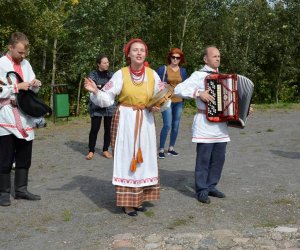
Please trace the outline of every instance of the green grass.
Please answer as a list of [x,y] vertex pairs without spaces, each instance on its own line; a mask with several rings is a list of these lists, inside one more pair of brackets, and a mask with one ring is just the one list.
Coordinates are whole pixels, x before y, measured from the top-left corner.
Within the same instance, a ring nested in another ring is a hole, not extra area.
[[65,209],[63,213],[63,220],[67,222],[70,221],[71,221],[72,216],[72,212],[70,210],[66,209]]
[[281,224],[275,221],[273,221],[269,220],[271,221],[266,221],[262,222],[259,224],[254,225],[255,228],[263,227],[274,228],[278,226],[279,225]]
[[270,128],[269,128],[265,131],[268,132],[274,132],[274,129]]
[[144,214],[146,217],[154,217],[154,215],[155,215],[153,211],[149,210],[147,211],[145,211]]
[[35,137],[35,140],[42,141],[42,140],[46,140],[47,138],[44,136],[39,136]]
[[[266,111],[275,109],[278,110],[300,110],[300,103],[280,103],[276,104],[257,104],[253,105],[254,111],[254,115],[256,110],[261,111]],[[197,112],[197,108],[189,105],[184,107],[184,114],[189,115],[195,114]]]
[[258,224],[254,225],[255,228],[259,228],[263,227],[274,228],[281,225],[288,225],[297,224],[297,220],[294,219],[290,217],[283,217],[285,218],[271,219],[267,219],[264,221],[262,221]]
[[174,230],[176,227],[188,225],[190,223],[191,223],[194,217],[191,215],[188,216],[184,218],[178,218],[176,219],[166,227],[169,229]]
[[254,113],[256,109],[259,110],[277,109],[300,109],[300,104],[298,103],[280,103],[276,104],[260,104],[254,105]]
[[276,193],[281,193],[286,192],[286,189],[284,187],[280,186],[279,186],[275,188],[273,192]]
[[285,198],[281,198],[274,201],[274,204],[281,205],[294,205],[295,203],[293,199],[286,197]]
[[39,220],[40,220],[41,224],[44,224],[42,225],[49,223],[49,222],[54,220],[54,217],[50,214],[43,214]]

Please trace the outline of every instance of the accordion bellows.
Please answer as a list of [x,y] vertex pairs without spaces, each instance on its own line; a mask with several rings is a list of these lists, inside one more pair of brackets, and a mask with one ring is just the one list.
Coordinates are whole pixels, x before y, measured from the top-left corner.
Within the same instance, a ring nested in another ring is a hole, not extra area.
[[228,126],[230,126],[240,128],[244,128],[246,124],[247,119],[249,112],[251,102],[253,93],[254,91],[254,85],[252,81],[246,77],[241,75],[237,75],[237,81],[238,101],[238,119],[234,121],[228,121]]
[[208,120],[212,122],[227,122],[229,126],[244,128],[246,123],[247,118],[249,111],[252,95],[254,90],[254,86],[251,80],[243,76],[235,74],[209,74],[205,79],[205,86],[207,90],[208,88],[210,94],[215,98],[215,102],[208,102],[206,106],[206,115]]

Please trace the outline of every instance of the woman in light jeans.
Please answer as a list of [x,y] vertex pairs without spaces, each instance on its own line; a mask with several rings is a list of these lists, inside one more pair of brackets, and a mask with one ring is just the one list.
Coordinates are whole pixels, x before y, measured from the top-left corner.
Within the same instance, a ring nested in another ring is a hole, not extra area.
[[[162,113],[163,123],[163,127],[160,134],[160,138],[159,153],[158,157],[162,159],[165,158],[165,144],[168,134],[171,128],[169,147],[167,151],[167,155],[177,156],[178,154],[174,149],[178,133],[181,116],[183,110],[184,104],[183,99],[173,96],[172,95],[171,102],[172,100],[171,107],[166,110]],[[187,73],[185,68],[181,66],[181,65],[186,63],[184,53],[178,48],[172,48],[169,52],[167,56],[168,66],[164,65],[158,68],[157,72],[163,82],[171,85],[175,88],[177,84],[187,79]]]

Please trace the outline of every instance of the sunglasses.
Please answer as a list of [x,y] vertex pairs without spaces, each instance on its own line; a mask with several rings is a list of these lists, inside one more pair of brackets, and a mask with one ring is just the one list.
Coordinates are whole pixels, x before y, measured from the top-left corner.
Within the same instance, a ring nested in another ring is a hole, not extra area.
[[176,60],[180,60],[181,58],[182,57],[171,56],[171,58],[175,60],[176,58]]

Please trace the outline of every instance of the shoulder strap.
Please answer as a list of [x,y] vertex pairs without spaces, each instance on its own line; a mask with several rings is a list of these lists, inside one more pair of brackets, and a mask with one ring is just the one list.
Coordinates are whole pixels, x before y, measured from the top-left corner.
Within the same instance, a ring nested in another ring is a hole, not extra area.
[[162,82],[165,82],[165,79],[167,70],[167,66],[165,64],[164,68],[164,72],[163,75]]
[[210,74],[219,74],[219,73],[212,71],[199,70],[200,72],[204,72]]
[[19,83],[23,82],[23,79],[22,78],[17,72],[13,71],[9,71],[8,73],[7,71],[6,77],[9,82],[9,84],[12,84],[11,79],[10,80],[9,75],[14,74],[16,77]]

